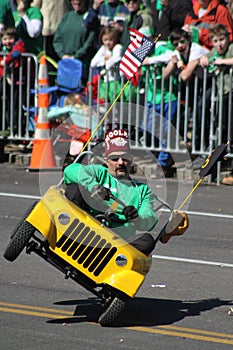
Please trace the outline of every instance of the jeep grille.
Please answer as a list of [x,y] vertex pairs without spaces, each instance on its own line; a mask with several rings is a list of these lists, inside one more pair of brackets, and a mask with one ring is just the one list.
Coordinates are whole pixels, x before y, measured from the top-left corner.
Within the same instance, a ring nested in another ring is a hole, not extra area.
[[78,219],[75,219],[60,238],[56,244],[56,247],[61,249],[61,251],[72,257],[72,259],[78,263],[83,265],[83,267],[89,269],[87,270],[97,276],[100,274],[116,252],[117,248],[112,246],[112,244],[101,238],[101,236],[91,229]]

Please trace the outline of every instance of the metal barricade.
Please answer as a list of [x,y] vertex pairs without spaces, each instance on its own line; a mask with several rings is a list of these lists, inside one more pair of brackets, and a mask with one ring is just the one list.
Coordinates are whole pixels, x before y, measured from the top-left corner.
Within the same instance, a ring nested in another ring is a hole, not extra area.
[[[137,84],[130,82],[127,88],[121,95],[106,117],[97,133],[97,137],[102,138],[104,131],[111,127],[128,128],[132,139],[132,148],[150,150],[158,152],[163,151],[177,154],[186,152],[189,147],[191,155],[208,155],[219,144],[228,140],[232,142],[232,91],[227,95],[224,90],[224,73],[221,69],[218,74],[209,75],[206,69],[200,75],[195,75],[188,83],[182,83],[179,76],[171,76],[166,82],[162,77],[161,68],[149,66],[144,69],[143,74],[139,71]],[[2,115],[0,127],[0,139],[6,138],[10,140],[33,140],[34,130],[34,118],[37,114],[38,76],[38,61],[35,55],[28,53],[23,53],[19,59],[18,78],[16,82],[14,68],[8,70],[4,69],[4,75],[1,81],[1,107]],[[99,102],[104,100],[109,107],[117,97],[120,90],[124,87],[126,82],[123,76],[119,76],[119,70],[117,66],[110,81],[105,75],[105,93],[100,94],[103,79],[99,78],[97,84],[97,95],[94,102],[92,94],[92,84],[89,85],[89,97],[88,101],[89,107],[95,107],[100,121],[108,108],[103,106]],[[227,85],[232,86],[232,75],[233,68],[230,68]],[[174,96],[175,94],[176,108],[175,118],[173,118]],[[222,117],[226,114],[226,105],[228,110],[227,119]],[[159,90],[160,100],[155,103]],[[149,99],[149,93],[153,95],[153,100]],[[148,102],[152,104],[148,113]],[[94,76],[91,68],[89,76]],[[167,110],[165,119],[164,114],[165,106]],[[232,152],[227,157],[233,157]],[[218,172],[218,180],[220,171],[219,167]],[[150,120],[150,128],[147,127]]]
[[[0,108],[2,116],[0,126],[0,139],[6,138],[10,140],[33,140],[34,128],[34,118],[37,113],[37,95],[38,65],[38,61],[35,55],[28,53],[22,53],[18,60],[19,64],[16,71],[13,64],[9,67],[4,67],[4,73],[0,83],[1,93],[1,97]],[[7,55],[1,52],[0,55],[2,57]]]
[[[151,67],[146,67],[143,77],[139,75],[138,84],[136,87],[130,81],[129,90],[129,99],[126,101],[124,93],[119,98],[120,105],[113,108],[104,121],[104,127],[105,131],[110,126],[114,128],[116,124],[120,127],[126,127],[133,137],[132,148],[177,153],[182,153],[186,152],[188,147],[192,155],[208,156],[215,147],[223,142],[232,141],[232,92],[230,88],[230,94],[225,94],[223,81],[224,75],[224,71],[220,69],[217,75],[208,73],[207,69],[201,70],[202,74],[195,75],[191,80],[186,83],[182,83],[179,74],[177,77],[171,76],[169,79],[169,99],[165,102],[164,97],[167,92],[167,85],[159,72],[161,78],[159,83],[158,80],[157,68],[155,65],[152,72]],[[158,91],[158,83],[161,97],[159,104],[160,113],[156,113],[156,103],[153,103],[152,116],[152,120],[150,130],[146,127],[148,124],[148,112],[147,108],[149,83],[153,88],[154,102]],[[113,102],[117,95],[117,87],[116,83],[119,72],[116,71],[113,82],[114,86],[114,93],[109,97],[109,82],[107,76],[105,80],[105,86],[106,90],[105,99],[109,106]],[[176,94],[177,107],[176,112],[176,117],[172,121],[172,95]],[[227,103],[228,109],[228,116],[227,120],[223,120],[223,110]],[[100,79],[98,80],[97,101],[100,101]],[[232,68],[230,68],[228,83],[232,87]],[[167,120],[164,116],[164,108],[166,102],[168,107],[167,116]],[[98,105],[99,120],[104,116]],[[121,76],[121,87],[122,89],[126,81]],[[125,102],[127,107],[120,106]],[[227,157],[233,157],[232,152]],[[93,104],[92,98],[88,103]],[[177,81],[174,86],[174,77]],[[91,95],[91,85],[89,90]],[[132,90],[135,92],[133,97]],[[219,168],[218,175],[218,182],[219,180]],[[89,75],[92,76],[92,70]]]

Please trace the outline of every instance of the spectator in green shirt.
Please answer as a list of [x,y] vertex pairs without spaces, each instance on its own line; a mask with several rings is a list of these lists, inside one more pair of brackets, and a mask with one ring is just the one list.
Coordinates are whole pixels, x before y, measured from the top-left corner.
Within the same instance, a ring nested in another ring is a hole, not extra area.
[[30,7],[32,0],[14,0],[15,4],[17,5],[16,9],[13,13],[15,24],[17,30],[17,34],[20,39],[22,39],[25,44],[27,52],[37,55],[43,50],[43,39],[42,35],[43,17],[40,11],[37,7]]
[[10,4],[8,0],[0,0],[0,30],[5,27],[14,27],[14,21]]

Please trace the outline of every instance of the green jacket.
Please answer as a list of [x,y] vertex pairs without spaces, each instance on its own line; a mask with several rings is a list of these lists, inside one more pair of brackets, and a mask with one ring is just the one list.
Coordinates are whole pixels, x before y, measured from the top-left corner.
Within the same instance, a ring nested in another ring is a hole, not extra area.
[[73,11],[68,11],[63,17],[56,31],[53,43],[54,48],[59,57],[62,58],[62,56],[66,54],[74,56],[74,58],[81,60],[84,64],[92,59],[94,51],[95,35],[94,31],[90,31],[85,27],[83,25],[83,21],[84,13],[80,13]]
[[[125,239],[127,239],[135,234],[135,230],[144,231],[151,231],[157,223],[158,219],[153,207],[153,203],[155,200],[153,193],[146,184],[140,183],[134,180],[124,182],[117,179],[110,174],[107,168],[101,165],[94,164],[90,165],[82,165],[77,163],[73,163],[65,168],[64,173],[64,179],[66,184],[77,183],[85,187],[90,193],[95,185],[101,185],[107,188],[109,188],[114,196],[124,202],[126,206],[133,205],[138,211],[139,217],[140,219],[135,222],[128,222],[124,224],[124,229],[122,229],[122,223],[119,227],[119,224],[113,223],[113,228],[115,232]],[[93,213],[98,213],[98,208],[93,207],[97,205],[92,201],[91,196],[85,199],[92,208],[94,208]],[[116,211],[117,216],[124,221],[126,217],[122,214],[123,206],[119,205]],[[111,198],[109,201],[104,202],[109,206],[114,202]]]
[[[41,33],[36,37],[30,37],[27,31],[26,26],[24,19],[19,16],[18,11],[14,11],[13,14],[18,37],[22,39],[25,44],[26,50],[26,51],[34,54],[37,55],[43,50],[43,44],[42,27],[41,29]],[[31,7],[26,10],[25,14],[29,19],[30,21],[36,19],[36,20],[40,20],[43,25],[43,17],[40,11],[37,7]]]
[[2,24],[6,27],[14,27],[14,21],[10,5],[8,0],[0,0],[0,23]]

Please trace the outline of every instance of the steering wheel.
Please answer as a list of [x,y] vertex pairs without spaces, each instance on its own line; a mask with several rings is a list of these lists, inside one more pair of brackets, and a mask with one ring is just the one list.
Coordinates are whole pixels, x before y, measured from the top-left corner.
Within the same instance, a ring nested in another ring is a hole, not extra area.
[[112,226],[112,221],[110,217],[108,215],[104,214],[99,214],[95,216],[96,219],[101,222],[101,224],[107,227],[111,228]]
[[94,217],[104,225],[107,227],[111,228],[113,222],[124,225],[127,221],[128,220],[123,220],[119,218],[118,217],[117,215],[112,212],[107,211],[103,214],[99,214]]

